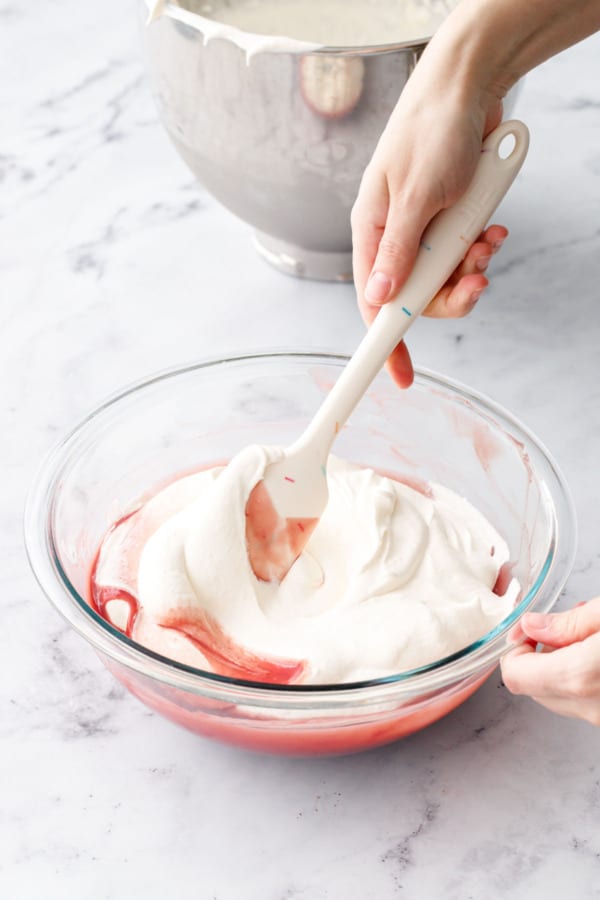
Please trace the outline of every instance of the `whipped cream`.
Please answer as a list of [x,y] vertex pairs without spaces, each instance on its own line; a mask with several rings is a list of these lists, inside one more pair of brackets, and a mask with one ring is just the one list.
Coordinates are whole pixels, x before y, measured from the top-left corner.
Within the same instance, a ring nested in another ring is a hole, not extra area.
[[250,567],[245,540],[245,506],[251,490],[262,478],[266,465],[281,457],[281,449],[252,446],[239,453],[227,467],[217,467],[178,479],[113,527],[103,542],[92,579],[92,601],[106,617],[140,643],[172,659],[203,669],[258,681],[293,683],[340,683],[387,676],[438,660],[482,637],[512,611],[520,588],[514,579],[501,597],[492,590],[509,555],[505,541],[469,502],[442,486],[432,485],[422,493],[405,484],[331,456],[328,465],[329,503],[305,549],[281,584],[258,581]]
[[346,0],[225,0],[146,0],[149,10],[148,25],[164,14],[203,32],[205,42],[218,38],[227,39],[241,47],[251,56],[260,51],[304,52],[325,47],[362,47],[428,40],[455,5],[456,0]]

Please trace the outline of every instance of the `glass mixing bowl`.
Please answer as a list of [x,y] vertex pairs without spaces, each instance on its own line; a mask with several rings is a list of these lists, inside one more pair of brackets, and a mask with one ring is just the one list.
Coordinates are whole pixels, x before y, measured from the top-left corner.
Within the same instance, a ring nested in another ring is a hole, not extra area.
[[253,749],[276,753],[309,754],[348,753],[390,742],[427,726],[461,704],[489,676],[512,643],[511,630],[525,610],[547,611],[554,605],[572,566],[576,540],[576,522],[568,489],[557,466],[535,436],[503,409],[467,388],[432,372],[418,371],[413,388],[401,393],[382,372],[336,440],[335,454],[415,482],[439,482],[468,498],[509,543],[512,575],[519,580],[522,589],[514,611],[487,635],[459,652],[424,667],[373,681],[340,685],[276,686],[224,677],[176,663],[140,646],[102,619],[88,604],[89,572],[105,530],[150,489],[182,473],[227,460],[249,442],[289,445],[300,433],[347,362],[347,357],[324,354],[283,352],[204,362],[156,375],[115,396],[84,419],[47,457],[29,495],[25,524],[28,555],[39,584],[52,603],[95,650],[112,674],[149,707],[196,733]]

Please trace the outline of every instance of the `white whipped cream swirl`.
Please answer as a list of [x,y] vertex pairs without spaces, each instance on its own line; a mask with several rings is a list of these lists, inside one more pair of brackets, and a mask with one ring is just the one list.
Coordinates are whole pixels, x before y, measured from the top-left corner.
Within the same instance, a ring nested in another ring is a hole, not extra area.
[[512,610],[519,585],[513,580],[502,597],[492,592],[501,568],[508,560],[508,548],[497,532],[471,504],[448,489],[434,484],[424,493],[392,479],[331,456],[328,463],[329,503],[305,550],[280,585],[258,581],[250,568],[245,542],[245,506],[250,491],[262,477],[266,464],[280,457],[280,449],[252,446],[239,453],[227,467],[208,470],[174,481],[107,536],[101,550],[96,575],[98,583],[122,587],[135,594],[139,607],[132,638],[164,655],[202,669],[212,668],[200,645],[166,624],[207,615],[231,644],[254,657],[300,663],[299,672],[289,680],[305,683],[339,683],[387,676],[438,660],[481,638]]

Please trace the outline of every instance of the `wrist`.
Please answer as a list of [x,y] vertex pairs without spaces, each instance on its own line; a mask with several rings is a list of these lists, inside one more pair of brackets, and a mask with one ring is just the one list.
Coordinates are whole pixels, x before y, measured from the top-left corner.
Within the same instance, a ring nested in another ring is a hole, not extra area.
[[488,51],[487,26],[483,29],[475,25],[475,3],[462,1],[460,17],[449,17],[429,43],[400,97],[399,106],[407,113],[431,119],[432,127],[439,127],[440,121],[463,130],[467,127],[479,141],[500,122],[502,115],[502,98],[519,78],[500,77],[501,67]]
[[419,64],[417,70],[436,80],[438,89],[464,97],[469,103],[489,96],[501,100],[523,75],[552,56],[600,29],[600,1],[592,0],[515,0],[461,0],[433,37],[423,55],[424,65]]
[[506,14],[514,0],[462,0],[436,33],[428,45],[415,71],[416,81],[427,81],[427,90],[436,89],[447,100],[470,105],[477,103],[488,95],[501,100],[524,73],[518,53],[519,46],[523,39],[521,31],[515,28],[512,16]]

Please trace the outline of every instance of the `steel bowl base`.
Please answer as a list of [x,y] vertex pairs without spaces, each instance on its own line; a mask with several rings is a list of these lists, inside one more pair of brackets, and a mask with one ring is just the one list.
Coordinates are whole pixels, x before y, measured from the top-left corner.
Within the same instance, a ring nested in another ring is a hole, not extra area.
[[310,250],[278,239],[258,231],[254,231],[254,244],[261,257],[281,272],[297,277],[320,281],[339,282],[351,282],[353,278],[351,252],[323,252]]

